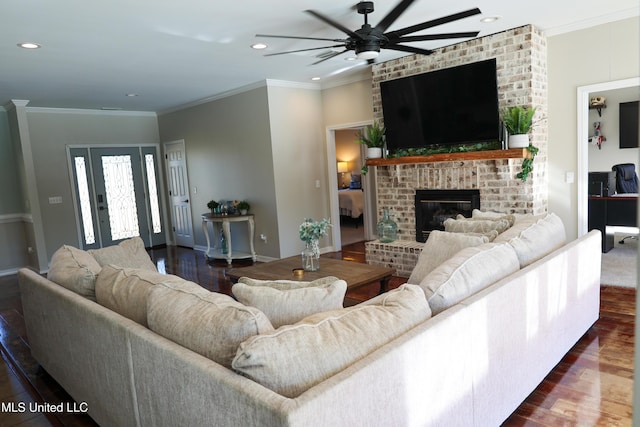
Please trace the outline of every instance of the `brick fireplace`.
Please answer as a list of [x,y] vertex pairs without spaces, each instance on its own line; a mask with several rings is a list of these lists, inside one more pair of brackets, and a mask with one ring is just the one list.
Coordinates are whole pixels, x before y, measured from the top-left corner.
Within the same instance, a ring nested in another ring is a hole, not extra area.
[[432,56],[414,55],[374,65],[372,83],[374,119],[383,121],[379,82],[496,57],[500,108],[511,105],[536,105],[537,111],[530,141],[541,150],[535,160],[533,173],[525,183],[516,178],[523,159],[469,160],[375,166],[370,169],[375,175],[378,217],[384,209],[389,209],[391,216],[398,224],[398,241],[384,244],[376,241],[366,243],[366,257],[368,263],[396,268],[398,276],[409,277],[424,244],[416,241],[414,197],[417,189],[479,189],[481,209],[509,213],[544,213],[547,209],[547,125],[546,121],[547,103],[547,92],[546,38],[533,26],[525,26],[436,50]]

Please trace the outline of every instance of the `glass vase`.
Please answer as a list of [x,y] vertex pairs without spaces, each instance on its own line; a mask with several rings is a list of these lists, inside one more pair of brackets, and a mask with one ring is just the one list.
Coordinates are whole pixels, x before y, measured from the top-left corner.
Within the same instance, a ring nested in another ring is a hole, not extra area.
[[320,259],[319,240],[313,240],[306,243],[304,250],[302,252],[302,268],[306,271],[318,271],[320,264]]
[[382,220],[378,222],[377,227],[378,238],[380,242],[385,243],[394,242],[397,238],[397,231],[398,227],[395,221],[390,218],[389,211],[388,209],[383,209],[383,216]]

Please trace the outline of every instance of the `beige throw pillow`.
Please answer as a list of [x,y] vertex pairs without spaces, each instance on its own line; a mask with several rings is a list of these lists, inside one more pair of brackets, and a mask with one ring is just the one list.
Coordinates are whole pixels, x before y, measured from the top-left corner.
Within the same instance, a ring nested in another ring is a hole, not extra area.
[[450,219],[445,220],[443,224],[446,232],[471,233],[487,233],[495,230],[499,233],[502,233],[510,227],[510,221],[506,219],[469,219],[463,217],[459,219],[448,218]]
[[465,248],[427,275],[420,284],[425,294],[433,313],[436,314],[454,305],[503,278],[519,270],[519,264],[517,256],[513,248],[507,244],[488,243],[478,246]]
[[101,266],[112,265],[128,268],[140,268],[152,271],[158,271],[155,265],[152,261],[144,246],[143,240],[139,237],[135,237],[122,241],[117,245],[88,251],[96,260]]
[[95,285],[96,279],[102,268],[93,257],[87,252],[68,245],[64,245],[53,254],[47,277],[49,280],[91,300],[96,302]]
[[179,282],[186,281],[178,276],[164,274],[143,269],[131,269],[108,265],[103,267],[96,281],[95,289],[97,302],[113,311],[142,325],[147,327],[147,298],[151,287],[158,283]]
[[566,234],[564,225],[559,217],[552,213],[545,217],[536,221],[528,223],[524,222],[520,228],[517,223],[513,228],[518,230],[517,236],[511,237],[511,233],[504,237],[509,238],[508,243],[514,248],[519,260],[520,266],[522,268],[542,258],[557,249],[566,244]]
[[407,282],[413,284],[419,284],[428,274],[445,261],[461,250],[467,247],[476,246],[489,242],[489,238],[479,235],[470,235],[462,233],[455,233],[436,230],[430,232],[429,237],[424,245],[419,257],[418,261],[411,274]]
[[264,283],[264,285],[251,285],[240,282],[233,285],[232,292],[239,302],[259,309],[267,316],[275,328],[285,325],[295,323],[308,316],[315,313],[343,308],[343,302],[347,287],[347,282],[332,277],[333,280],[323,283],[289,281]]
[[274,330],[267,317],[258,309],[242,305],[230,296],[209,291],[192,282],[184,281],[179,283],[168,282],[157,284],[150,289],[147,301],[147,322],[151,330],[224,366],[230,368],[239,344],[254,335],[268,333]]
[[418,286],[406,284],[356,306],[312,315],[293,325],[284,326],[271,333],[254,336],[242,343],[232,363],[233,370],[284,396],[292,398],[339,372],[430,317],[431,313],[422,291]]
[[505,220],[509,221],[510,227],[513,226],[517,219],[516,215],[512,214],[508,214],[488,211],[481,211],[475,208],[472,212],[471,220]]

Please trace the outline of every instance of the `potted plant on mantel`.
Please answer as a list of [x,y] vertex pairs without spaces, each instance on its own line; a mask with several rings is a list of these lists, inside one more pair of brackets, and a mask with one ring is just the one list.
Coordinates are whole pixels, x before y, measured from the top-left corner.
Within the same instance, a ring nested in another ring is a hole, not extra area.
[[366,127],[365,129],[358,132],[358,138],[357,143],[367,145],[367,158],[382,158],[382,150],[385,140],[385,134],[386,130],[385,127],[376,122],[372,125]]
[[532,125],[532,120],[536,110],[536,107],[512,106],[504,109],[502,115],[503,122],[506,129],[509,134],[508,145],[509,148],[525,148],[529,146],[529,137],[528,133]]

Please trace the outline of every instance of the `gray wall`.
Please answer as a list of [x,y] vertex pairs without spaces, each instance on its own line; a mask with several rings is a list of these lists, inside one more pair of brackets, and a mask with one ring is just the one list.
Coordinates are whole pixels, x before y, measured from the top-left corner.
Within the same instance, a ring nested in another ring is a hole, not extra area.
[[549,190],[549,210],[558,214],[565,224],[568,239],[577,238],[578,221],[577,202],[577,183],[566,183],[564,177],[566,172],[577,172],[577,87],[630,78],[640,76],[640,22],[636,17],[581,30],[549,37],[548,42],[548,88],[549,108],[548,112],[549,132],[548,158]]
[[[80,247],[72,197],[72,187],[68,164],[66,145],[126,145],[159,143],[157,117],[152,113],[140,113],[106,112],[94,110],[72,110],[27,108],[28,125],[34,166],[36,173],[37,196],[41,212],[48,260],[61,245],[66,244]],[[63,204],[49,204],[48,199],[53,196],[62,196]]]
[[[297,234],[299,225],[306,216],[317,218],[328,217],[326,181],[326,164],[322,134],[321,96],[319,91],[308,88],[268,82],[263,86],[189,108],[161,115],[158,120],[162,142],[185,140],[196,248],[207,245],[201,227],[200,215],[207,211],[206,204],[209,200],[248,200],[255,218],[256,230],[256,251],[260,257],[273,258],[291,256],[302,250],[302,243]],[[232,232],[234,249],[243,250],[248,248],[244,224],[233,224]],[[262,233],[267,237],[266,243],[258,238]],[[320,180],[320,188],[315,187],[315,180]]]
[[[184,139],[190,188],[190,196],[196,247],[207,246],[201,227],[201,214],[208,211],[206,205],[209,200],[247,200],[251,206],[250,212],[255,215],[256,235],[266,234],[267,244],[256,238],[256,250],[259,255],[270,257],[279,257],[279,245],[277,223],[277,213],[267,94],[266,86],[159,116],[160,137],[163,143]],[[232,224],[233,249],[246,250],[248,246],[246,238],[246,224]]]

